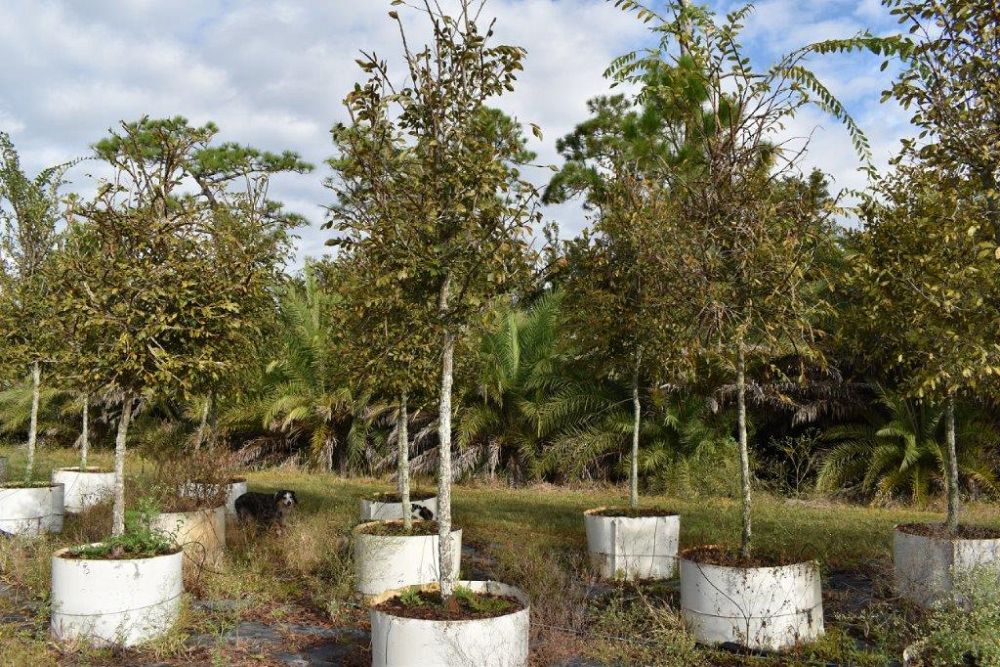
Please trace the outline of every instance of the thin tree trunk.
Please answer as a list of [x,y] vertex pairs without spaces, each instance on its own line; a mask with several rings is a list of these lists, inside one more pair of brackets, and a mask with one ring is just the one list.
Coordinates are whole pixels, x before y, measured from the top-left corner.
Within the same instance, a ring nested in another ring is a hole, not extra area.
[[744,558],[749,558],[751,554],[752,527],[751,518],[751,486],[746,418],[745,354],[742,340],[738,345],[737,377],[738,430],[741,477],[742,507],[742,531],[740,555]]
[[133,397],[130,393],[126,392],[124,399],[122,412],[117,431],[115,451],[115,470],[113,516],[112,537],[118,537],[124,534],[125,528],[125,503],[124,474],[127,434],[132,414]]
[[203,408],[195,444],[195,450],[199,451],[205,439],[205,434],[207,429],[208,419],[212,404],[212,393],[210,392],[207,397],[205,404]]
[[[452,396],[455,335],[447,324],[443,335],[442,354],[442,368],[439,403],[439,430],[438,510],[440,586],[442,599],[446,601],[451,598],[454,588],[454,582],[451,575],[452,563],[451,524],[451,488],[452,474],[451,451],[451,402]],[[443,315],[447,313],[450,294],[450,277],[446,277],[442,285],[440,297],[439,309]]]
[[82,437],[80,463],[81,473],[86,471],[89,448],[89,394],[84,394],[84,402],[82,414]]
[[641,406],[639,392],[639,373],[642,354],[640,350],[637,354],[636,363],[632,380],[633,426],[630,472],[630,505],[631,509],[637,509],[639,501],[638,486],[638,461],[640,437],[641,413]]
[[40,398],[40,364],[36,361],[32,366],[32,397],[27,448],[27,462],[25,476],[26,481],[31,481],[34,469],[36,449],[37,431],[38,414]]
[[408,427],[407,395],[404,391],[400,398],[397,422],[397,444],[398,448],[397,467],[397,479],[398,491],[402,506],[404,527],[407,532],[412,531],[412,516],[410,496],[409,455]]
[[948,454],[948,478],[947,482],[948,490],[947,529],[953,532],[958,528],[958,522],[960,506],[959,489],[959,475],[957,457],[955,407],[955,399],[953,394],[947,398],[946,413],[946,435]]

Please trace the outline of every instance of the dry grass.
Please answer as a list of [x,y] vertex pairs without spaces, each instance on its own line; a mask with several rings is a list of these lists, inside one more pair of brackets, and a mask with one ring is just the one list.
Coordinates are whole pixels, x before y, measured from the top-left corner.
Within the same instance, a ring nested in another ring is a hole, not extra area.
[[[120,652],[73,647],[60,649],[47,642],[47,605],[51,553],[59,547],[100,540],[110,528],[110,508],[100,507],[80,517],[67,517],[64,533],[31,541],[15,539],[0,544],[0,585],[11,586],[11,595],[0,597],[0,617],[10,616],[15,621],[0,624],[0,665],[83,664],[269,664],[270,658],[251,647],[214,640],[192,649],[188,640],[193,634],[219,638],[242,621],[263,621],[287,633],[284,651],[313,641],[290,631],[290,624],[303,623],[333,627],[365,628],[367,613],[353,593],[349,541],[361,497],[390,488],[383,480],[351,479],[281,468],[246,475],[253,490],[295,489],[301,503],[296,518],[283,532],[230,530],[225,564],[189,582],[185,616],[171,635],[139,651]],[[919,626],[920,617],[891,601],[887,588],[878,591],[883,597],[863,612],[848,610],[836,591],[827,590],[827,637],[819,644],[781,658],[738,656],[696,648],[680,624],[675,590],[669,586],[600,585],[589,573],[581,512],[585,509],[622,501],[621,490],[604,487],[569,489],[546,486],[518,489],[476,484],[456,488],[453,508],[467,544],[475,546],[480,558],[462,563],[465,576],[474,570],[524,588],[532,597],[533,664],[557,664],[582,655],[610,664],[715,665],[799,665],[830,664],[882,665],[898,657]],[[754,508],[757,548],[767,554],[819,559],[827,575],[862,572],[885,584],[894,523],[939,519],[939,513],[902,508],[872,508],[824,503],[795,503],[761,495]],[[647,498],[648,505],[668,508],[682,515],[682,546],[735,542],[739,537],[738,509],[731,499]],[[39,471],[73,464],[74,452],[40,450]],[[966,518],[975,523],[1000,526],[995,506],[978,505],[967,509]],[[132,454],[128,465],[129,473],[144,481],[153,477],[151,464]],[[236,600],[230,607],[206,609],[198,600]],[[10,455],[16,472],[20,452],[0,449],[0,455]],[[96,465],[110,463],[106,451],[93,454]],[[144,484],[131,483],[130,496],[136,500]],[[368,659],[360,650],[359,665]]]

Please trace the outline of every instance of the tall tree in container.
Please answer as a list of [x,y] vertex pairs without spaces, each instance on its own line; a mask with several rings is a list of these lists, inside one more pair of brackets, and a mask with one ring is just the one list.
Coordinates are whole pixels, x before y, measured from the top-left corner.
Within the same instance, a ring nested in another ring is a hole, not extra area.
[[592,99],[588,105],[593,115],[557,144],[567,163],[552,179],[544,195],[547,202],[557,203],[579,196],[592,217],[591,229],[579,248],[588,270],[571,273],[566,285],[567,310],[577,339],[586,353],[603,362],[605,374],[630,386],[633,420],[630,462],[629,504],[632,510],[638,509],[638,467],[643,387],[653,378],[676,380],[682,358],[672,344],[685,338],[679,333],[688,319],[684,314],[686,282],[674,280],[666,263],[678,253],[672,247],[670,192],[660,174],[666,168],[682,169],[689,152],[685,133],[683,108],[697,108],[703,100],[690,71],[693,62],[683,56],[677,65],[652,68],[646,75],[646,86],[659,92],[637,100],[622,95]]
[[705,102],[699,107],[687,107],[688,118],[681,120],[688,149],[684,163],[660,171],[677,204],[676,243],[686,251],[670,261],[680,268],[675,273],[688,281],[698,335],[691,345],[730,370],[736,382],[743,504],[742,555],[751,555],[750,475],[746,417],[746,376],[748,364],[765,361],[777,351],[792,346],[806,354],[813,350],[814,322],[827,305],[808,298],[807,280],[815,272],[818,249],[834,209],[817,212],[810,198],[794,196],[796,189],[779,187],[782,180],[793,176],[806,146],[775,142],[782,126],[805,106],[814,104],[844,123],[859,154],[868,159],[868,141],[843,106],[803,63],[810,54],[867,49],[881,54],[900,48],[898,42],[867,36],[819,43],[791,52],[763,70],[754,70],[739,40],[743,20],[752,9],[747,5],[719,21],[705,8],[683,2],[670,3],[664,16],[640,3],[630,0],[615,3],[653,25],[660,43],[617,59],[609,70],[617,80],[641,86],[640,99],[656,96],[661,88],[649,84],[651,74],[663,68],[676,44],[684,45],[683,58],[691,61],[690,73]]
[[[530,158],[519,124],[489,109],[486,104],[512,90],[526,52],[519,47],[493,43],[493,26],[480,26],[484,2],[459,0],[454,14],[446,14],[436,3],[417,2],[410,8],[426,17],[433,41],[415,48],[397,11],[389,13],[400,29],[405,68],[397,82],[386,61],[364,52],[358,63],[369,78],[350,93],[346,101],[353,125],[361,126],[372,139],[372,147],[349,157],[371,182],[380,184],[381,196],[405,199],[406,218],[375,216],[332,221],[347,244],[371,243],[384,246],[375,256],[387,258],[377,272],[388,280],[412,280],[406,287],[406,297],[430,314],[440,366],[439,413],[439,507],[441,583],[443,596],[450,599],[454,587],[449,574],[453,556],[451,546],[451,405],[456,343],[468,325],[479,318],[493,296],[511,290],[527,274],[531,223],[537,219],[534,188],[523,178],[519,164]],[[401,159],[385,159],[400,153]]]
[[4,353],[8,363],[30,368],[32,395],[27,447],[26,482],[32,478],[35,458],[42,365],[53,361],[58,343],[51,299],[54,293],[52,282],[52,258],[58,242],[57,223],[61,215],[58,193],[67,165],[47,168],[31,179],[21,168],[19,156],[8,135],[0,131],[0,220],[4,226],[0,230],[0,257],[2,264],[0,291],[0,317],[3,323]]
[[[273,264],[282,256],[288,226],[298,221],[266,198],[268,169],[256,169],[257,160],[299,164],[294,154],[274,156],[231,144],[213,145],[215,126],[192,127],[182,118],[142,120],[125,124],[94,146],[96,156],[110,164],[114,174],[100,185],[92,201],[77,201],[72,209],[65,252],[60,255],[60,311],[70,324],[75,350],[76,380],[83,386],[112,386],[122,393],[122,409],[116,436],[113,536],[124,532],[124,464],[128,430],[135,407],[145,398],[192,395],[225,375],[253,343],[259,324],[256,316],[278,267]],[[242,167],[218,169],[231,158]],[[238,181],[243,191],[229,191]],[[226,191],[234,194],[223,204]]]
[[893,173],[880,181],[876,194],[865,201],[865,232],[860,234],[849,284],[862,298],[849,323],[879,338],[880,345],[867,356],[892,368],[901,380],[906,397],[944,407],[946,453],[942,461],[948,503],[946,527],[953,534],[959,529],[959,469],[956,448],[955,402],[960,398],[991,391],[1000,377],[1000,349],[992,335],[1000,325],[1000,249],[995,240],[989,217],[990,194],[959,174],[949,174],[923,161],[903,160],[898,162]]

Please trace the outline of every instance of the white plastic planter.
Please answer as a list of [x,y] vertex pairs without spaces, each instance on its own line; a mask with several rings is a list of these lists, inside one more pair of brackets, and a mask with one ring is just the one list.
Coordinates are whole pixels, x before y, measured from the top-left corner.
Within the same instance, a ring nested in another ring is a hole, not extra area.
[[216,508],[179,513],[166,513],[158,515],[152,523],[152,528],[172,537],[175,544],[183,548],[186,563],[200,568],[205,566],[216,567],[222,562],[226,541],[225,506],[220,506]]
[[923,606],[930,606],[951,594],[954,587],[954,575],[982,567],[996,567],[1000,580],[1000,539],[961,539],[941,538],[910,534],[897,527],[894,532],[893,553],[896,591],[901,596]]
[[[439,580],[440,570],[438,553],[439,535],[416,535],[394,536],[372,535],[361,530],[378,522],[370,522],[357,526],[354,530],[354,563],[356,579],[356,591],[368,597],[411,586],[429,584]],[[452,576],[457,578],[460,567],[462,536],[461,528],[451,532]]]
[[52,557],[51,634],[54,639],[64,642],[84,642],[97,646],[115,645],[132,646],[160,637],[171,629],[179,617],[183,589],[181,552],[150,558],[118,560],[89,560],[66,558],[67,550],[61,550]]
[[227,486],[227,497],[225,506],[225,510],[228,515],[232,516],[236,516],[235,502],[241,496],[247,493],[248,489],[246,478],[232,478]]
[[62,484],[53,484],[48,486],[23,488],[0,486],[0,532],[34,537],[47,533],[57,533],[62,530],[64,517],[64,488]]
[[616,517],[603,515],[604,507],[584,512],[588,549],[592,563],[603,578],[648,579],[668,579],[676,576],[680,528],[680,519],[679,515],[638,517]]
[[[381,667],[423,667],[432,666],[467,667],[526,667],[529,659],[530,611],[528,597],[519,589],[496,582],[461,581],[456,583],[474,591],[515,597],[525,605],[524,609],[499,617],[477,620],[447,621],[401,618],[373,609],[371,613],[372,664]],[[373,602],[377,603],[392,596],[387,595]]]
[[[384,502],[377,499],[365,499],[360,500],[360,515],[362,521],[383,520],[400,520],[404,518],[402,502]],[[437,496],[424,499],[411,501],[411,505],[424,507],[431,511],[436,519],[438,511]]]
[[700,563],[680,555],[681,608],[685,623],[698,642],[710,645],[733,644],[754,650],[778,651],[816,640],[824,634],[820,571],[817,562],[808,562],[772,567],[741,568]]
[[104,500],[113,496],[114,490],[114,473],[91,467],[82,470],[78,468],[61,468],[52,472],[52,482],[64,484],[64,497],[65,511],[69,513],[81,513]]

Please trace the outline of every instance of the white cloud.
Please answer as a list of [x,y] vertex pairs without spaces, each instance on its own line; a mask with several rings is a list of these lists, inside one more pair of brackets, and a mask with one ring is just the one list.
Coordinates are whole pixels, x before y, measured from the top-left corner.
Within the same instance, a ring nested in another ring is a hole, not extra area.
[[[321,185],[326,172],[323,161],[331,151],[329,128],[344,116],[340,101],[359,75],[354,61],[360,49],[373,50],[398,65],[398,34],[387,16],[389,0],[243,0],[178,0],[168,3],[157,0],[5,0],[0,5],[0,58],[11,66],[0,69],[0,128],[12,133],[29,169],[87,154],[88,147],[122,119],[180,114],[198,123],[215,120],[224,138],[274,150],[293,148],[319,167],[312,175],[282,177],[273,185],[273,194],[314,221],[302,234],[300,255],[321,253],[327,234],[318,228],[331,195]],[[529,55],[516,92],[502,101],[504,110],[543,127],[544,141],[531,140],[541,163],[558,162],[554,142],[586,117],[586,100],[609,90],[601,74],[612,57],[643,43],[646,28],[602,0],[491,0],[487,11],[498,17],[498,38],[526,47]],[[746,35],[753,57],[767,63],[775,54],[814,39],[851,35],[870,21],[873,29],[883,31],[894,25],[872,0],[766,0],[748,22]],[[876,60],[852,57],[815,65],[871,135],[877,151],[884,154],[907,128],[900,112],[876,104],[881,82]],[[839,184],[856,184],[855,161],[843,129],[813,113],[799,118],[795,130],[804,132],[821,123],[810,159],[836,174]],[[585,219],[578,205],[569,204],[548,210],[568,234],[578,231]],[[99,167],[89,162],[75,169],[76,187],[86,191],[91,185],[84,175]],[[730,10],[734,0],[718,0],[716,6]],[[549,172],[539,171],[540,184]]]

